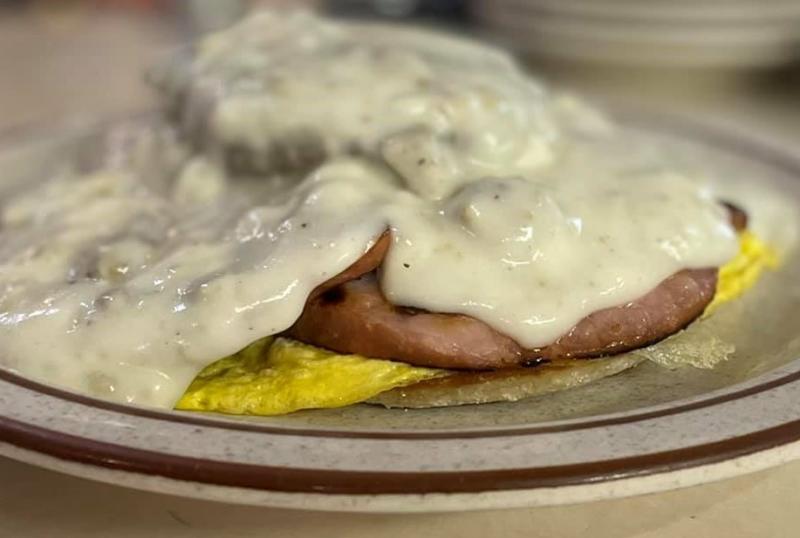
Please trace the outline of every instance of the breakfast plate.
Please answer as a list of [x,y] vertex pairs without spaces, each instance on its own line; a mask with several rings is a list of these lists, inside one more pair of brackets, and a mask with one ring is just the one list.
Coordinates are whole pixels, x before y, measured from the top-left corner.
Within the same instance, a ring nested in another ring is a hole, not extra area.
[[[575,389],[516,402],[422,410],[387,409],[363,404],[342,409],[304,411],[280,417],[258,418],[167,411],[108,402],[40,383],[0,369],[0,454],[54,470],[132,488],[235,503],[318,510],[416,512],[566,504],[655,492],[718,480],[780,464],[800,456],[800,322],[794,313],[800,304],[800,288],[794,281],[798,265],[790,256],[779,271],[770,274],[727,315],[747,316],[748,324],[719,325],[737,346],[735,355],[712,370],[685,367],[668,370],[652,363]],[[677,118],[638,113],[622,115],[628,129],[663,140],[679,159],[713,170],[727,181],[750,183],[757,195],[759,185],[770,185],[790,207],[800,199],[800,157],[748,134]],[[72,126],[12,132],[1,137],[0,162],[6,184],[23,184],[27,178],[56,172],[66,157],[79,162],[100,145],[119,144],[125,133],[155,121],[147,116],[100,126]]]

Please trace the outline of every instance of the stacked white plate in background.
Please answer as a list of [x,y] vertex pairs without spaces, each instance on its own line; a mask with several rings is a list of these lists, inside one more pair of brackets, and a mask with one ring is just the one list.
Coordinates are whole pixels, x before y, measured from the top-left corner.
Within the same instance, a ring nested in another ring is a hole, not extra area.
[[641,67],[711,68],[747,68],[776,66],[800,59],[800,0],[473,0],[473,9],[476,19],[505,42],[524,52],[556,59]]

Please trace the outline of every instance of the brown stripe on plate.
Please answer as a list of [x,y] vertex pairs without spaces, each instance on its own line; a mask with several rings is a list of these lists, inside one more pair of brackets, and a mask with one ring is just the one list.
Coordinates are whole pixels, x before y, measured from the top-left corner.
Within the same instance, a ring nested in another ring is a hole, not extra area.
[[[758,385],[673,407],[609,418],[603,418],[563,424],[511,427],[493,430],[423,431],[401,430],[397,431],[333,430],[271,426],[252,423],[236,422],[222,418],[214,419],[190,412],[176,411],[162,411],[101,400],[37,382],[7,371],[0,369],[0,379],[23,388],[79,404],[132,416],[231,430],[256,432],[275,435],[363,439],[420,439],[427,440],[473,438],[504,437],[573,431],[625,424],[669,416],[713,406],[757,394],[800,380],[800,370]],[[3,431],[0,427],[0,441],[4,440]]]
[[407,472],[403,473],[323,470],[264,466],[224,462],[158,453],[90,440],[37,427],[0,417],[0,439],[13,445],[63,460],[133,473],[160,476],[176,480],[287,493],[315,493],[351,495],[425,494],[434,493],[472,493],[489,491],[518,490],[597,483],[668,472],[710,464],[743,456],[792,442],[800,439],[800,420],[734,438],[707,444],[639,456],[579,464],[534,468],[455,472]]

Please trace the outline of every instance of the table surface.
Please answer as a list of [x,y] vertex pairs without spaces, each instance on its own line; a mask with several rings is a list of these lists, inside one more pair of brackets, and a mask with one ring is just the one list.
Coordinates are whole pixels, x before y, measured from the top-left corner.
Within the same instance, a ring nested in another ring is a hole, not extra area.
[[[718,483],[654,495],[574,506],[456,514],[406,515],[364,515],[311,513],[224,505],[128,490],[46,471],[0,458],[0,537],[47,537],[72,538],[77,536],[231,538],[257,536],[307,537],[316,535],[378,538],[395,536],[442,537],[585,536],[589,530],[593,538],[796,536],[799,528],[800,462]],[[0,19],[0,70],[16,76],[5,77],[0,87],[0,129],[61,116],[98,116],[145,107],[149,98],[140,81],[140,71],[175,37],[153,21],[109,18],[99,21],[67,13],[54,18],[13,16]],[[658,102],[658,106],[725,118],[772,135],[784,141],[800,141],[800,102],[797,81],[766,81],[737,77],[709,77],[704,81],[637,76],[632,87],[630,77],[600,76],[554,69],[551,76],[597,94],[632,100]]]

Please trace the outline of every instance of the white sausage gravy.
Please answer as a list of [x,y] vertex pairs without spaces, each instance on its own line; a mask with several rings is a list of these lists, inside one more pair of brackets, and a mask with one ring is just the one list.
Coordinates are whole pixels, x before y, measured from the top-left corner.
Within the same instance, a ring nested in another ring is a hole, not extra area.
[[[177,110],[182,127],[202,150],[186,158],[177,174],[160,182],[125,167],[104,168],[88,175],[62,174],[5,198],[0,209],[0,365],[38,379],[119,401],[171,407],[200,369],[258,339],[287,329],[299,317],[310,291],[357,260],[386,228],[392,230],[393,246],[380,271],[380,287],[391,302],[432,311],[472,315],[529,348],[550,343],[593,311],[635,300],[681,269],[721,266],[736,253],[738,240],[708,184],[671,166],[657,149],[623,134],[599,113],[575,99],[551,93],[498,49],[422,32],[326,21],[304,13],[280,16],[265,12],[201,42],[191,63],[162,77],[160,85]],[[258,171],[245,179],[227,171],[224,153],[231,148],[247,153]]]

